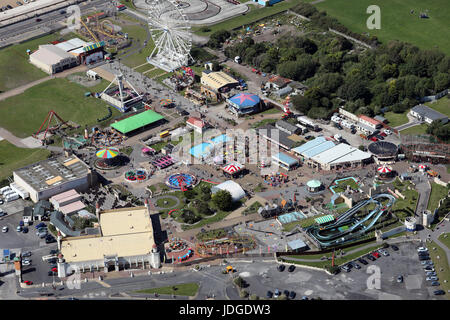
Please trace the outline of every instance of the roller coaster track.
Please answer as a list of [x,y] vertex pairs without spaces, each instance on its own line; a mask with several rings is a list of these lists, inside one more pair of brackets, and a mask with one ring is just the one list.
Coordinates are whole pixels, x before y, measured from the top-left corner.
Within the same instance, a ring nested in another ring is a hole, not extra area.
[[[378,194],[372,198],[361,202],[338,217],[334,223],[322,228],[315,226],[310,227],[306,232],[322,247],[326,247],[335,246],[350,241],[352,241],[369,231],[385,212],[388,212],[397,199],[389,194]],[[376,203],[376,207],[362,219],[359,220],[353,216],[364,207],[372,203]],[[386,198],[390,201],[385,206],[376,199]],[[363,224],[370,221],[368,225],[364,226]],[[340,229],[345,226],[349,227],[345,229]]]
[[82,19],[79,19],[79,20],[81,23],[85,28],[94,40],[95,42],[99,42],[98,38],[95,35],[89,28]]

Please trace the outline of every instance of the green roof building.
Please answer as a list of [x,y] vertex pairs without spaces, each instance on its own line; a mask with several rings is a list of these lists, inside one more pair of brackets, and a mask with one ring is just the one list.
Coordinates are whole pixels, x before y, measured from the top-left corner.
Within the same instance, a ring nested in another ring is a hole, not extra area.
[[148,110],[143,112],[127,118],[123,120],[111,124],[111,127],[125,135],[129,135],[135,131],[156,123],[165,118],[164,117],[152,110]]

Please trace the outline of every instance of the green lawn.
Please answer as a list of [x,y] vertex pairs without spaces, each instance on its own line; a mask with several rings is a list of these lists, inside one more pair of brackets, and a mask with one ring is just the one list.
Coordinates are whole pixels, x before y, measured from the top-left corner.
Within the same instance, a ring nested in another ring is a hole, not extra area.
[[403,135],[411,135],[426,134],[426,130],[428,127],[428,125],[426,124],[420,124],[422,125],[417,125],[400,131],[400,134]]
[[286,0],[269,7],[259,8],[250,3],[249,6],[250,10],[244,15],[233,18],[208,27],[211,30],[207,32],[202,32],[200,27],[194,27],[193,30],[197,35],[204,36],[208,36],[212,33],[219,30],[232,30],[241,27],[241,26],[250,24],[264,18],[287,10],[297,5],[299,0]]
[[[447,257],[445,251],[434,242],[433,241],[426,244],[429,251],[429,255],[434,263],[436,272],[440,283],[443,290],[447,292],[450,290],[450,269],[448,263]],[[447,283],[443,282],[447,279]],[[433,248],[437,248],[434,251]],[[442,267],[443,271],[440,271]],[[439,255],[439,259],[437,258]],[[448,293],[447,298],[448,300]]]
[[[337,193],[343,192],[346,190],[347,186],[348,185],[349,185],[351,189],[355,190],[355,191],[359,189],[359,187],[358,185],[353,179],[349,178],[348,179],[341,181],[338,182],[336,187],[333,188],[333,190]],[[334,187],[334,184],[333,185]]]
[[[156,201],[156,205],[159,207],[164,208],[170,208],[177,204],[177,201],[171,198],[167,198],[169,197],[165,198],[161,198]],[[166,200],[167,204],[164,203]]]
[[[59,78],[50,80],[35,86],[27,90],[22,94],[0,101],[0,126],[11,132],[20,138],[24,138],[29,136],[37,131],[47,115],[48,111],[53,110],[65,121],[71,120],[81,126],[88,125],[105,125],[105,123],[97,123],[96,119],[101,118],[107,114],[107,104],[102,100],[91,97],[85,97],[86,87],[73,83],[66,79]],[[119,111],[112,107],[112,117],[119,115]]]
[[419,195],[415,189],[410,190],[406,187],[411,184],[408,182],[401,183],[398,178],[394,181],[394,185],[405,197],[405,199],[398,198],[392,207],[393,213],[400,219],[404,220],[408,216],[413,215],[416,207]]
[[50,156],[50,151],[43,149],[38,148],[38,149],[19,148],[5,140],[0,141],[0,181],[12,175],[12,171],[38,161],[46,159]]
[[425,103],[425,105],[449,117],[450,117],[450,99],[446,98],[448,97],[444,97],[432,103],[431,102]]
[[19,44],[17,44],[4,48],[0,50],[0,92],[7,91],[20,86],[24,85],[28,83],[48,76],[47,74],[36,67],[29,62],[29,57],[25,50],[30,49],[32,52],[36,50],[40,44],[47,44],[53,41],[64,38],[66,40],[77,36],[72,33],[69,33],[63,37],[56,33],[57,34],[52,34]]
[[[344,25],[352,31],[360,33],[368,33],[371,35],[376,35],[382,42],[386,42],[390,40],[399,40],[411,43],[423,49],[429,49],[437,47],[446,54],[450,54],[450,41],[448,41],[448,33],[442,30],[448,30],[448,21],[450,21],[450,10],[443,9],[448,7],[448,0],[429,0],[425,1],[421,0],[326,0],[315,5],[318,9],[327,11],[328,15],[335,17]],[[366,23],[369,16],[365,10],[371,5],[379,5],[381,13],[381,29],[368,30]],[[428,11],[429,19],[422,19],[418,17],[420,13]],[[414,9],[413,15],[409,12]]]
[[448,190],[446,186],[442,186],[436,183],[432,182],[431,185],[432,189],[431,190],[431,194],[428,203],[427,209],[431,211],[432,213],[438,207],[439,201],[447,196],[448,192]]
[[439,241],[440,241],[447,246],[448,249],[450,249],[450,233],[444,233],[442,234],[438,237]]
[[173,294],[177,296],[194,296],[198,293],[199,285],[196,283],[185,283],[183,284],[179,284],[174,286],[170,286],[155,288],[146,289],[137,291],[135,292],[139,293],[154,294],[154,293],[161,294],[171,295]]
[[[130,67],[135,67],[143,64],[147,62],[146,59],[150,54],[154,48],[153,41],[150,39],[147,44],[146,47],[126,57],[120,57],[126,51],[133,50],[135,49],[127,48],[120,51],[118,55],[121,60],[121,62]],[[132,47],[138,44],[142,46],[147,38],[147,27],[143,25],[126,25],[122,27],[122,32],[128,33],[129,39],[132,39],[133,42]]]
[[401,113],[396,113],[389,111],[391,112],[387,112],[383,115],[389,122],[388,121],[389,126],[394,127],[404,124],[408,122],[408,119],[406,115],[407,112]]

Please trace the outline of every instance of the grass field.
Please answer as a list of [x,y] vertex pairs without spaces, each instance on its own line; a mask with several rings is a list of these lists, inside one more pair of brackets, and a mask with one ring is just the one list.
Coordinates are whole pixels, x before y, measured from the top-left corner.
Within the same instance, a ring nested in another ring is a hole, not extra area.
[[[450,21],[450,10],[443,9],[448,7],[448,0],[429,0],[425,1],[421,0],[326,0],[315,5],[318,9],[327,11],[328,15],[335,17],[344,25],[352,31],[360,33],[368,33],[371,35],[376,35],[382,42],[386,42],[390,40],[399,40],[408,42],[424,49],[430,49],[436,47],[446,54],[450,55],[450,43],[447,32],[443,32],[443,30],[448,30],[448,21]],[[366,25],[366,21],[370,15],[366,13],[366,9],[371,5],[379,5],[381,13],[381,29],[377,30],[369,30]],[[419,18],[419,13],[428,11],[429,19],[423,19]],[[409,12],[414,9],[413,15]]]
[[439,185],[439,184],[432,182],[431,185],[432,189],[431,190],[431,194],[428,203],[427,209],[431,211],[432,213],[438,207],[439,201],[447,196],[448,192],[448,191],[447,187]]
[[295,6],[299,3],[298,0],[286,0],[269,7],[258,8],[251,4],[249,4],[250,10],[244,15],[238,16],[234,18],[230,19],[208,27],[210,30],[206,32],[201,31],[201,27],[197,27],[193,28],[194,33],[201,36],[208,36],[212,33],[219,30],[232,30],[242,26],[250,24],[264,18],[287,10]]
[[50,151],[43,149],[37,149],[19,148],[5,140],[0,141],[0,181],[12,175],[12,171],[38,161],[43,160],[49,157]]
[[399,114],[398,113],[390,112],[386,112],[383,116],[389,121],[388,124],[392,127],[396,127],[400,125],[404,124],[408,122],[408,119],[406,115],[407,112]]
[[[445,251],[434,242],[433,241],[426,244],[429,251],[429,255],[434,263],[436,272],[442,289],[447,292],[450,290],[450,282],[448,281],[450,278],[450,269],[448,263],[447,257]],[[444,280],[448,280],[445,284]],[[448,293],[447,298],[448,300]],[[443,269],[443,271],[440,270]],[[439,255],[439,260],[438,258]]]
[[425,105],[449,117],[450,117],[450,99],[446,98],[448,97],[444,97],[432,103],[431,102],[425,103]]
[[182,284],[179,284],[179,285],[163,287],[146,289],[137,291],[135,292],[140,293],[155,294],[153,293],[161,294],[181,296],[195,296],[198,291],[199,287],[200,286],[196,283],[186,283]]
[[428,127],[428,125],[426,124],[420,124],[422,125],[417,125],[400,131],[400,134],[405,135],[409,134],[411,135],[426,134],[426,130]]
[[36,67],[29,62],[29,57],[25,50],[29,49],[32,51],[36,50],[40,44],[46,44],[59,39],[69,39],[77,36],[71,32],[63,37],[58,34],[52,34],[29,41],[20,44],[16,44],[2,49],[0,51],[0,92],[7,91],[47,76],[47,74]]
[[[18,137],[23,138],[27,137],[37,131],[47,115],[48,111],[53,110],[64,120],[68,121],[70,120],[82,126],[87,125],[105,125],[101,123],[97,123],[96,119],[101,118],[107,114],[107,104],[102,100],[91,97],[85,97],[86,87],[72,83],[68,79],[57,79],[50,80],[35,86],[27,90],[22,94],[0,101],[0,126],[11,132]],[[111,108],[114,117],[120,113],[115,108]]]
[[450,233],[444,233],[442,234],[438,237],[439,241],[440,241],[447,246],[448,249],[450,249]]

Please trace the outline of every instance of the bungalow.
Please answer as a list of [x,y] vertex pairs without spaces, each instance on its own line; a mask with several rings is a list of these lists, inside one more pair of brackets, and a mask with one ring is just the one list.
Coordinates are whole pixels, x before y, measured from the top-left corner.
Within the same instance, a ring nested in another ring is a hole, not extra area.
[[417,105],[410,110],[410,114],[421,121],[425,121],[425,122],[430,124],[435,121],[440,121],[444,124],[448,122],[448,117],[424,105]]
[[374,119],[364,115],[360,115],[359,118],[359,122],[374,129],[377,129],[381,127],[381,123],[378,121]]

